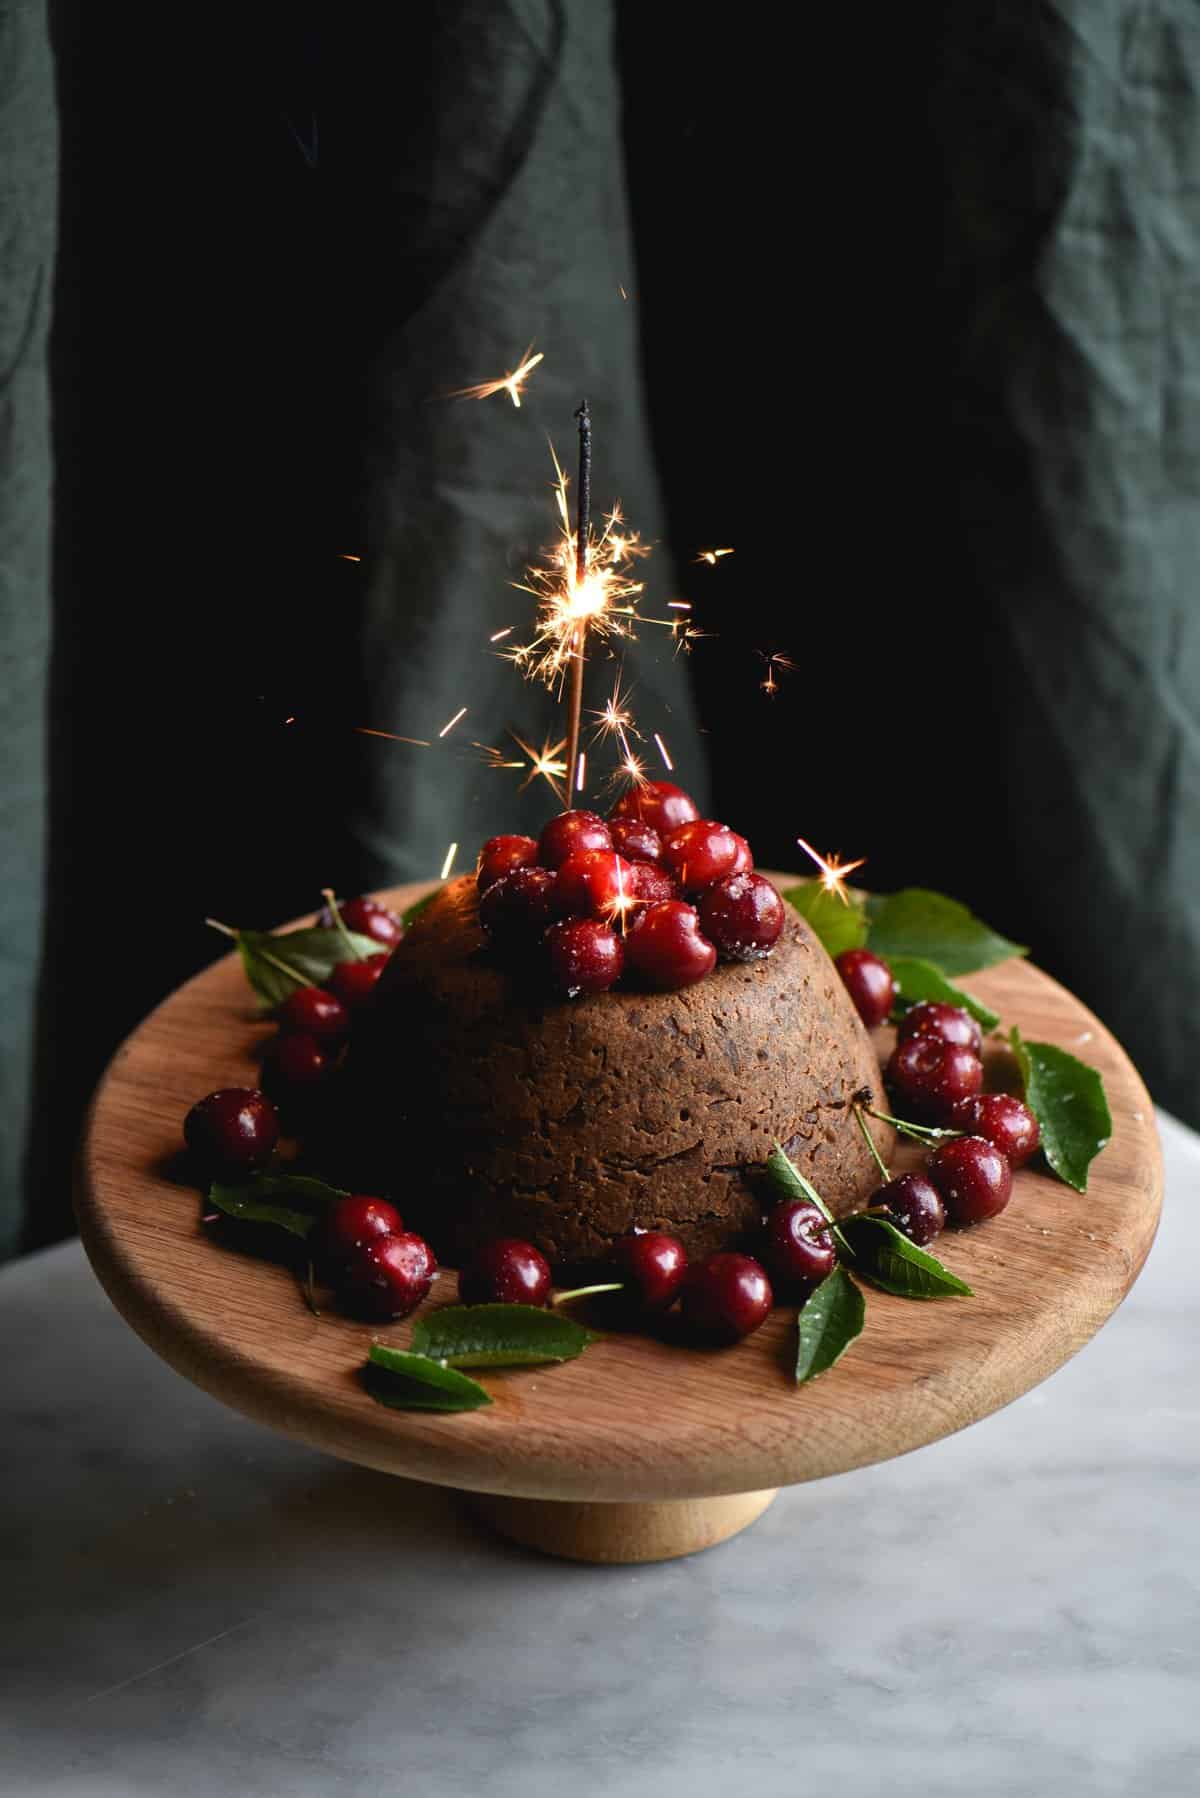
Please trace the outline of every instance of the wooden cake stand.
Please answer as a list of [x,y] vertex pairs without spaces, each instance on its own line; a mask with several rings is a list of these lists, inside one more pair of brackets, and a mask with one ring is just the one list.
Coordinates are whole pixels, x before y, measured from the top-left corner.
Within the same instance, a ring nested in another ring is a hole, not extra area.
[[[1021,959],[971,977],[969,987],[1028,1037],[1059,1043],[1102,1071],[1114,1119],[1113,1141],[1093,1165],[1085,1196],[1033,1167],[1019,1171],[1009,1209],[980,1229],[940,1237],[936,1252],[975,1288],[975,1298],[913,1303],[867,1288],[867,1328],[835,1368],[799,1389],[791,1377],[796,1311],[780,1307],[759,1332],[730,1350],[692,1351],[638,1334],[610,1334],[565,1366],[481,1373],[495,1404],[471,1413],[445,1415],[389,1410],[372,1401],[357,1378],[372,1338],[406,1346],[411,1323],[369,1326],[307,1310],[288,1268],[225,1249],[201,1231],[199,1197],[179,1170],[180,1123],[192,1102],[217,1086],[257,1083],[256,1050],[269,1028],[256,1013],[236,955],[189,981],[157,1008],[119,1050],[96,1093],[82,1149],[76,1207],[85,1248],[112,1301],[142,1338],[179,1373],[251,1418],[334,1455],[405,1477],[463,1490],[503,1534],[551,1553],[589,1561],[632,1562],[670,1558],[713,1545],[740,1531],[764,1511],[780,1485],[820,1478],[908,1452],[985,1417],[1046,1378],[1090,1339],[1129,1292],[1152,1243],[1161,1204],[1162,1165],[1151,1103],[1139,1076],[1110,1032],[1061,986]],[[428,1304],[454,1302],[455,1277],[438,1277]],[[429,887],[401,887],[386,897],[401,910]]]

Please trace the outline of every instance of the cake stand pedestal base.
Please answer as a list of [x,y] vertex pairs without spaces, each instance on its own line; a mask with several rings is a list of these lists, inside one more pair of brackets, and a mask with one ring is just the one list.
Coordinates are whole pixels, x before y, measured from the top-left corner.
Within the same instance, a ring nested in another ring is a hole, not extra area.
[[776,1498],[777,1488],[711,1498],[639,1503],[593,1503],[529,1499],[480,1494],[468,1495],[472,1510],[500,1535],[546,1554],[591,1563],[631,1564],[661,1561],[688,1555],[722,1543],[755,1522]]

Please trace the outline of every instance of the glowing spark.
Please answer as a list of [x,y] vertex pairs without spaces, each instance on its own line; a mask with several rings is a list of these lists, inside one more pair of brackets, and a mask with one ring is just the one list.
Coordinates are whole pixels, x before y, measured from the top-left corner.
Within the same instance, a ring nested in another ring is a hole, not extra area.
[[357,733],[410,745],[428,747],[432,746],[429,741],[417,739],[367,727],[353,727]]
[[733,547],[726,547],[700,551],[696,558],[696,563],[705,563],[714,567],[719,559],[734,553]]
[[343,552],[339,552],[339,559],[343,559],[350,562],[359,563],[362,559],[360,555],[347,553]]
[[690,602],[674,601],[667,602],[668,609],[673,609],[687,611],[692,609]]
[[714,633],[701,630],[683,619],[672,621],[671,630],[675,645],[675,653],[691,654],[693,643]]
[[581,750],[578,757],[575,789],[578,793],[583,791],[585,783],[586,759],[586,752]]
[[653,733],[655,742],[665,765],[668,771],[673,771],[673,764],[661,737],[658,733]]
[[509,626],[491,635],[489,641],[494,643],[502,640],[508,636],[515,627]]
[[519,409],[524,385],[532,371],[544,358],[544,353],[530,354],[532,343],[518,368],[499,379],[452,391],[448,397],[462,397],[476,399],[485,399],[501,391],[508,392],[514,406]]
[[567,744],[564,737],[552,746],[546,739],[540,751],[534,749],[514,732],[510,733],[527,760],[528,772],[518,791],[523,791],[537,778],[544,779],[562,804],[563,798],[562,782],[567,773],[566,762],[561,758]]
[[796,665],[789,656],[779,652],[767,655],[757,651],[766,665],[766,676],[760,684],[763,691],[772,697],[779,689],[779,683],[776,677],[776,668],[785,672],[794,672]]
[[450,731],[465,715],[468,709],[465,705],[445,724],[438,734],[439,739],[444,738]]
[[503,652],[527,676],[554,688],[563,681],[576,654],[581,625],[586,625],[593,639],[633,638],[639,618],[637,608],[644,584],[631,578],[632,563],[650,552],[625,525],[619,506],[615,504],[599,532],[591,532],[581,580],[567,497],[567,479],[551,445],[555,476],[554,492],[562,530],[543,563],[530,568],[525,582],[513,583],[520,590],[532,594],[538,604],[533,638]]
[[803,839],[798,838],[797,843],[809,855],[820,871],[821,886],[827,892],[849,905],[849,899],[845,889],[845,882],[848,875],[865,864],[866,857],[847,863],[842,863],[834,853],[827,858],[822,856]]
[[619,294],[623,301],[628,299],[628,296],[624,286],[619,284],[618,289]]
[[284,721],[285,725],[292,725],[296,720],[294,715],[287,717]]
[[457,853],[458,846],[457,842],[452,842],[447,851],[439,877],[443,882],[447,879]]

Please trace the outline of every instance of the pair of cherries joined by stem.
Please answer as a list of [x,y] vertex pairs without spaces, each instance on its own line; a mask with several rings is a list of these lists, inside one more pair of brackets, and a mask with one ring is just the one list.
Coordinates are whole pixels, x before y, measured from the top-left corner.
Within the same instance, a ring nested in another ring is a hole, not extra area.
[[608,991],[626,972],[658,990],[679,990],[708,976],[719,958],[750,962],[768,954],[783,930],[784,904],[772,884],[753,871],[753,857],[745,839],[717,822],[701,819],[691,798],[670,782],[646,782],[624,794],[606,820],[588,810],[567,811],[550,820],[539,838],[505,836],[489,839],[479,854],[480,924],[497,947],[513,953],[539,947],[553,985],[569,998]]
[[[340,903],[337,909],[344,929],[382,945],[379,950],[361,957],[351,956],[335,965],[325,985],[302,986],[291,992],[275,1011],[280,1031],[267,1053],[263,1076],[272,1091],[285,1101],[322,1084],[335,1068],[342,1047],[352,1030],[354,1018],[371,997],[395,947],[404,933],[400,918],[376,900],[364,895]],[[335,931],[339,925],[329,904],[317,915],[316,927]]]

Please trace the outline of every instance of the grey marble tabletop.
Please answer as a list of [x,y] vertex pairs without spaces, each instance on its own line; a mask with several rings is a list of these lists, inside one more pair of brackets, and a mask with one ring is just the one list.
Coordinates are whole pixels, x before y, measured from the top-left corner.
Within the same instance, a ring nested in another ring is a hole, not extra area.
[[554,1562],[482,1535],[450,1495],[338,1463],[261,1430],[175,1377],[120,1322],[73,1244],[12,1265],[0,1272],[0,1375],[4,1461],[0,1490],[0,1788],[14,1798],[391,1798],[705,1797],[732,1789],[760,1798],[830,1788],[842,1798],[1018,1798],[1049,1795],[1192,1797],[1200,1780],[1200,1311],[1200,1138],[1166,1118],[1167,1202],[1159,1241],[1131,1298],[1091,1346],[1038,1390],[971,1430],[900,1460],[785,1493],[752,1531],[709,1554],[655,1567],[604,1569]]

